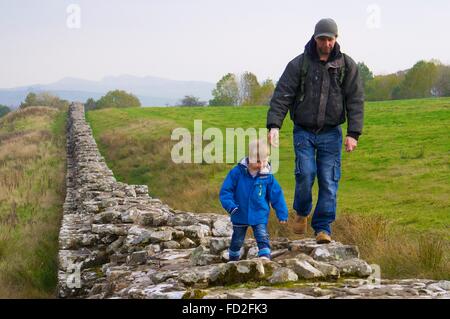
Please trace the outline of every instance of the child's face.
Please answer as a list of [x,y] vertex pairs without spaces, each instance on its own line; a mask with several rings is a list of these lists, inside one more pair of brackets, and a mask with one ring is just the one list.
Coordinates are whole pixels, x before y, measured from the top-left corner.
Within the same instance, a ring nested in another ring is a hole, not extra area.
[[249,169],[253,171],[258,171],[262,168],[266,166],[267,166],[268,160],[268,158],[266,158],[262,160],[259,158],[258,158],[256,163],[249,162]]

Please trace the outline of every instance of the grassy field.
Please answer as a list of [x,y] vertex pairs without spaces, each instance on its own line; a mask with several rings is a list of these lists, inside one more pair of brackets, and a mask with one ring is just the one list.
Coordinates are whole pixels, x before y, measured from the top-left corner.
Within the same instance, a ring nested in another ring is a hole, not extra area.
[[32,107],[11,113],[0,120],[0,298],[54,298],[57,279],[57,263],[58,235],[65,192],[64,187],[65,165],[65,124],[66,112],[46,107]]
[[[357,151],[350,154],[343,152],[342,175],[338,193],[338,219],[335,224],[335,238],[357,243],[361,248],[363,255],[370,260],[381,264],[391,276],[417,276],[450,277],[447,250],[450,237],[450,98],[376,102],[366,103],[365,127]],[[202,119],[203,130],[215,126],[225,134],[225,128],[265,128],[267,107],[173,107],[162,108],[106,109],[88,112],[87,116],[101,151],[118,179],[131,184],[147,184],[152,196],[159,197],[174,208],[199,212],[223,212],[218,199],[218,194],[222,181],[232,164],[176,164],[171,161],[170,152],[176,142],[169,139],[174,128],[183,127],[193,132],[194,119]],[[294,156],[292,144],[292,122],[287,118],[281,131],[280,150],[280,167],[276,177],[283,188],[288,205],[292,206],[294,187]],[[290,229],[271,225],[271,233],[275,237],[281,233],[291,235]],[[408,264],[408,269],[400,267],[400,262]],[[423,266],[409,266],[410,263],[423,264]],[[317,195],[316,182],[314,191]]]

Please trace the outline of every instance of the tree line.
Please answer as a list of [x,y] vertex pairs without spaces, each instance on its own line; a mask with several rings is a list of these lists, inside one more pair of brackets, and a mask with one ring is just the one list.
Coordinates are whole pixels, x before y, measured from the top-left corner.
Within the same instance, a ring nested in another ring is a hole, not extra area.
[[20,105],[21,109],[32,106],[45,106],[59,108],[63,108],[69,106],[69,101],[59,98],[59,97],[48,92],[43,92],[37,93],[31,92],[27,94],[27,95],[24,101]]
[[[85,103],[85,109],[87,110],[111,107],[121,108],[128,107],[140,107],[142,102],[134,95],[122,90],[114,90],[108,92],[98,100],[94,100],[93,98],[89,98]],[[21,109],[32,106],[45,106],[59,108],[63,108],[69,106],[69,101],[62,99],[55,95],[49,92],[43,92],[37,93],[31,92],[27,94],[24,100],[20,105]],[[5,106],[0,105],[0,117],[11,110]]]
[[208,104],[210,106],[235,106],[258,105],[268,105],[275,88],[274,83],[269,78],[261,83],[260,84],[256,76],[256,75],[250,72],[245,72],[239,76],[232,73],[225,74],[217,83],[212,92],[213,98],[207,102],[205,101],[201,101],[199,98],[192,95],[186,95],[178,104],[178,106],[204,106]]
[[88,110],[107,108],[109,107],[116,108],[138,107],[142,106],[140,100],[134,95],[125,91],[121,90],[114,90],[108,92],[98,100],[96,101],[92,98],[88,99],[85,104],[85,109]]
[[363,62],[358,63],[359,70],[365,87],[366,100],[371,101],[388,100],[450,96],[450,66],[442,64],[440,61],[435,60],[427,61],[421,60],[414,65],[411,69],[386,75],[380,75],[374,76],[367,66]]
[[[360,72],[361,78],[365,88],[366,101],[371,101],[403,99],[450,96],[450,66],[443,64],[437,60],[427,61],[421,60],[408,70],[386,75],[378,75],[374,76],[373,73],[365,63],[361,62],[357,64]],[[275,86],[272,80],[268,79],[260,83],[255,75],[250,72],[246,72],[239,76],[232,73],[225,74],[217,83],[212,92],[213,99],[209,100],[209,106],[235,106],[258,105],[269,105]],[[179,103],[180,106],[205,106],[207,103],[192,95],[187,95]]]
[[[69,105],[69,101],[62,99],[55,95],[48,92],[41,92],[39,93],[29,92],[18,108],[22,109],[33,106],[44,106],[57,108],[62,109]],[[0,105],[0,117],[4,116],[8,113],[12,111],[12,109],[4,105]]]

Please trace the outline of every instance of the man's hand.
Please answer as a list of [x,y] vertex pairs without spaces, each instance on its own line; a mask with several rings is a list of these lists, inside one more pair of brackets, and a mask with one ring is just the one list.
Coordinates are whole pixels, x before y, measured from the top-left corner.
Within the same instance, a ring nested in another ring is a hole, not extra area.
[[268,133],[268,140],[269,144],[275,147],[279,147],[279,129],[277,128],[271,128],[269,132]]
[[287,221],[281,221],[280,219],[279,223],[282,224],[287,224]]
[[355,139],[349,136],[346,136],[345,141],[345,148],[346,152],[351,152],[355,149],[356,149],[358,141]]

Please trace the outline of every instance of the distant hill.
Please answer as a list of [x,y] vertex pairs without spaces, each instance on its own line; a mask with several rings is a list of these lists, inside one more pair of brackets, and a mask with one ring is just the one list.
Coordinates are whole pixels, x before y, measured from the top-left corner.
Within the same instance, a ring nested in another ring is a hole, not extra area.
[[205,101],[211,99],[211,92],[215,85],[214,83],[199,81],[180,81],[148,76],[144,77],[140,77],[128,75],[122,75],[120,76],[109,76],[105,77],[100,81],[93,81],[68,77],[60,80],[56,82],[44,85],[39,84],[7,89],[0,89],[0,103],[8,106],[17,107],[24,99],[29,92],[37,92],[48,91],[60,97],[71,101],[75,100],[84,102],[87,98],[91,97],[97,99],[104,95],[108,91],[118,89],[128,91],[138,96],[143,106],[157,106],[174,105],[186,95],[194,95]]

